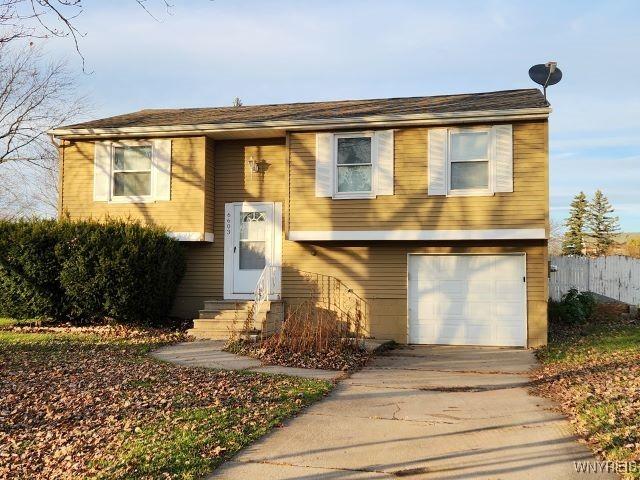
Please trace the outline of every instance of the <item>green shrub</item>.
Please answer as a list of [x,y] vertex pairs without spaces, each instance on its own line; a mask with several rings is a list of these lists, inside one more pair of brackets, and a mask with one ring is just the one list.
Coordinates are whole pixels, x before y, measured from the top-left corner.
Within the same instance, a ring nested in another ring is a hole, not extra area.
[[0,221],[0,314],[20,318],[48,317],[59,320],[84,321],[107,319],[128,323],[158,324],[167,317],[171,308],[178,284],[185,270],[184,252],[179,242],[168,237],[163,229],[117,220],[109,220],[105,222],[33,219],[16,221]]
[[52,221],[22,221],[16,222],[0,221],[0,314],[18,318],[26,318],[39,316],[58,317],[63,314],[64,308],[62,300],[64,295],[58,277],[60,265],[54,251],[61,234],[60,224]]
[[575,324],[584,323],[593,315],[596,305],[596,301],[594,296],[588,292],[581,292],[574,288],[572,288],[563,296],[560,302],[549,301],[549,318],[551,322],[558,322],[570,324]]

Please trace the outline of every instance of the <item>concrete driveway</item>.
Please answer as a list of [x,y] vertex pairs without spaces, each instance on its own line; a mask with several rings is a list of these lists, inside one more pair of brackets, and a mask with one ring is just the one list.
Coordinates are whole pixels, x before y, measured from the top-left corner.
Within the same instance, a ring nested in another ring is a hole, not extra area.
[[528,395],[526,372],[536,363],[532,353],[526,350],[467,347],[443,347],[425,346],[396,349],[376,359],[373,364],[340,383],[329,398],[315,405],[242,452],[215,472],[210,478],[233,479],[279,479],[394,478],[398,477],[430,479],[576,479],[616,478],[600,474],[577,473],[573,462],[595,461],[589,451],[575,440],[565,419],[552,411],[548,401]]

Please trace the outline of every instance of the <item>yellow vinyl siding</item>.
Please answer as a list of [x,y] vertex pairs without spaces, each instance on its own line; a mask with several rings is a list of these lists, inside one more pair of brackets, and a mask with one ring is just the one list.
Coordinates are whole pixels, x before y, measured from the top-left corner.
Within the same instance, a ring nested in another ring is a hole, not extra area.
[[380,338],[391,338],[402,343],[406,342],[407,324],[407,253],[476,253],[481,254],[494,253],[525,253],[527,258],[527,280],[529,347],[546,343],[547,267],[547,254],[546,241],[532,241],[496,241],[474,242],[371,242],[365,245],[350,246],[332,243],[302,243],[286,241],[283,246],[283,297],[290,301],[299,301],[313,289],[297,271],[302,270],[335,277],[369,302],[371,315],[369,329],[371,335]]
[[62,198],[60,207],[62,214],[67,214],[72,218],[88,218],[101,219],[106,216],[138,220],[146,224],[164,225],[169,231],[205,233],[205,153],[206,137],[189,137],[187,138],[174,138],[172,142],[171,183],[171,200],[146,203],[123,203],[93,202],[94,142],[67,142],[61,147],[62,169]]
[[[223,295],[224,261],[224,226],[225,204],[235,202],[284,202],[286,194],[286,155],[285,138],[276,139],[215,141],[211,154],[214,158],[215,168],[213,205],[214,209],[214,236],[215,240],[213,244],[186,244],[188,255],[188,264],[187,273],[180,286],[174,309],[176,314],[183,316],[192,316],[203,307],[202,302],[206,299],[221,299]],[[265,173],[252,173],[247,162],[252,158],[263,163]]]
[[[283,265],[282,296],[288,302],[299,302],[315,288],[300,271],[312,272],[336,277],[369,302],[371,314],[370,334],[379,338],[392,338],[400,342],[406,342],[407,322],[407,253],[527,253],[529,346],[546,344],[547,267],[546,241],[424,242],[371,242],[364,244],[342,244],[335,242],[323,242],[308,243],[283,240]],[[187,244],[189,262],[188,273],[181,285],[176,305],[176,313],[185,316],[194,316],[205,299],[223,298],[224,232],[224,203],[244,201],[286,201],[286,149],[280,141],[253,141],[215,141],[215,244]],[[264,159],[269,165],[266,174],[251,174],[247,162],[253,154],[255,159]],[[286,202],[284,214],[286,219]]]
[[428,163],[428,128],[408,128],[395,130],[395,183],[393,196],[379,196],[374,199],[340,200],[315,196],[315,132],[290,133],[290,230],[377,230],[410,229],[422,230],[443,229],[547,228],[548,219],[547,122],[542,122],[514,123],[514,193],[497,193],[491,196],[451,197],[427,195]]

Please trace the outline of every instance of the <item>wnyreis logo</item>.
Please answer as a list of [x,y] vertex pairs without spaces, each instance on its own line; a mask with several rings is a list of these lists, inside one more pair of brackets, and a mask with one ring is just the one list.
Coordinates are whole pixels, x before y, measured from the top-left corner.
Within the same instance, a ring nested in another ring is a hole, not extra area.
[[634,461],[630,461],[626,462],[622,461],[574,461],[574,467],[577,473],[591,474],[608,473],[622,474],[631,473],[636,473],[640,472],[640,466],[638,462]]

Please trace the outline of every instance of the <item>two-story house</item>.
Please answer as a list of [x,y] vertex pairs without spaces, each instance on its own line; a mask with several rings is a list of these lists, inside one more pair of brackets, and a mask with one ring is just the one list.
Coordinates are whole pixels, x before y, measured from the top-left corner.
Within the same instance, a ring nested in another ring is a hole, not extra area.
[[60,211],[74,218],[128,217],[165,227],[187,246],[188,266],[175,305],[175,315],[195,318],[205,302],[253,300],[267,282],[269,299],[294,302],[306,296],[311,274],[336,279],[369,303],[368,328],[370,336],[417,344],[540,345],[547,341],[548,123],[549,107],[539,89],[529,89],[457,95],[213,108],[147,110],[59,128],[51,132],[60,141],[61,183]]

